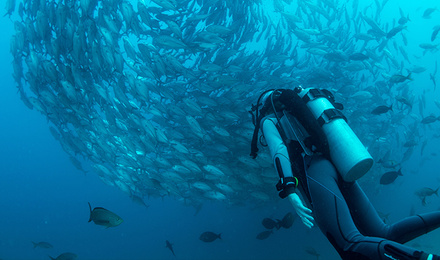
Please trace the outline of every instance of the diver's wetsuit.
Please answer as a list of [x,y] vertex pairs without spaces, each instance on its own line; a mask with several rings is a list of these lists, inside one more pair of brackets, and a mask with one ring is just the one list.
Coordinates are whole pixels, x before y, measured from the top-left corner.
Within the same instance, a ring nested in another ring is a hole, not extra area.
[[[318,226],[335,248],[343,259],[353,259],[357,260],[368,259],[374,260],[393,259],[405,260],[428,259],[440,259],[438,256],[433,256],[401,244],[411,240],[421,235],[440,227],[440,211],[413,216],[391,225],[386,224],[381,220],[376,211],[360,187],[357,182],[345,182],[337,171],[333,164],[321,154],[317,153],[311,156],[305,156],[298,153],[291,155],[303,162],[304,170],[292,172],[291,162],[287,148],[281,137],[275,116],[267,116],[261,120],[261,128],[274,161],[275,167],[280,177],[298,177],[302,194],[312,208],[315,221]],[[298,172],[303,173],[299,177]]]

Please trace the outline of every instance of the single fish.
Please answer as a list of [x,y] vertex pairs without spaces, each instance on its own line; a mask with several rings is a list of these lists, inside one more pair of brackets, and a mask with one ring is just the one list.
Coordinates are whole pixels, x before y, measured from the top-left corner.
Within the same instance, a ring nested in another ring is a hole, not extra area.
[[411,101],[406,98],[402,96],[396,96],[396,99],[397,101],[402,103],[411,108],[412,108],[412,101]]
[[411,139],[407,141],[403,144],[403,147],[409,147],[407,148],[412,147],[413,147],[417,145],[418,143],[416,140],[412,139]]
[[434,194],[438,196],[438,191],[440,187],[435,190],[432,189],[428,187],[424,187],[419,189],[415,192],[415,195],[422,199],[422,205],[425,206],[426,206],[426,197],[432,196]]
[[406,26],[400,25],[392,29],[388,32],[386,36],[388,40],[389,39],[393,37],[398,33],[400,32],[408,26]]
[[393,84],[397,83],[401,83],[407,80],[412,80],[411,75],[411,73],[410,73],[406,76],[396,74],[390,77],[389,82]]
[[403,14],[403,12],[401,18],[399,18],[398,22],[400,25],[404,25],[409,21],[411,21],[409,15],[409,14],[405,17]]
[[426,50],[426,51],[431,50],[436,50],[438,46],[438,44],[425,43],[421,43],[420,45],[419,43],[419,47]]
[[221,233],[217,234],[209,231],[202,233],[199,238],[201,241],[206,242],[212,242],[216,240],[217,239],[221,239]]
[[288,229],[289,228],[293,225],[295,219],[295,215],[294,215],[290,212],[286,214],[283,218],[281,222],[281,226],[284,228]]
[[424,187],[419,189],[415,192],[415,196],[416,195],[420,197],[424,197],[429,196],[435,195],[434,194],[438,196],[438,191],[440,187],[434,190],[432,188],[426,187]]
[[436,117],[432,115],[429,116],[425,117],[424,117],[421,122],[421,123],[425,124],[429,124],[434,122],[438,120],[438,117]]
[[426,71],[427,69],[425,67],[419,66],[412,66],[414,67],[410,68],[410,71],[413,73],[422,73]]
[[437,8],[428,8],[424,11],[423,16],[423,18],[428,19],[432,17],[430,16],[433,12],[437,10]]
[[319,259],[320,254],[317,252],[315,248],[311,247],[307,247],[305,250],[307,253],[313,256],[316,256],[317,259]]
[[350,61],[351,60],[354,60],[361,61],[369,59],[370,58],[366,55],[361,53],[355,53],[349,56]]
[[166,241],[166,248],[167,248],[171,251],[174,256],[175,256],[175,253],[174,253],[172,244],[167,240]]
[[262,222],[263,226],[267,229],[272,229],[276,227],[278,229],[280,228],[280,224],[279,221],[276,221],[272,219],[268,218],[264,218]]
[[151,205],[147,205],[144,201],[143,198],[139,197],[139,196],[132,194],[131,197],[132,201],[137,204],[140,205],[145,206],[143,207],[147,208]]
[[53,248],[53,247],[50,243],[46,242],[41,242],[35,243],[37,242],[32,242],[32,243],[34,247],[35,248],[39,247],[40,248],[44,248],[46,249]]
[[264,240],[268,238],[273,232],[272,230],[268,230],[261,232],[255,237],[260,240]]
[[399,165],[401,164],[394,160],[383,160],[381,159],[377,162],[379,163],[383,166],[381,167],[390,168],[394,168],[398,166]]
[[390,184],[394,182],[398,176],[403,176],[401,172],[401,169],[397,170],[399,171],[393,171],[387,172],[384,174],[382,176],[380,180],[380,184],[385,185],[386,185]]
[[376,115],[384,114],[385,113],[391,110],[392,112],[392,105],[388,106],[382,105],[377,107],[373,110],[372,110],[371,114]]
[[90,203],[87,204],[89,204],[90,214],[89,222],[93,221],[95,224],[105,226],[108,228],[111,227],[115,227],[119,225],[123,222],[123,219],[114,213],[101,207],[96,207],[92,210]]
[[440,25],[435,27],[434,28],[434,29],[431,36],[431,41],[434,41],[435,40],[437,36],[440,31]]
[[49,257],[53,260],[75,260],[77,257],[77,255],[73,253],[67,252],[61,254],[55,258],[54,258],[50,256]]

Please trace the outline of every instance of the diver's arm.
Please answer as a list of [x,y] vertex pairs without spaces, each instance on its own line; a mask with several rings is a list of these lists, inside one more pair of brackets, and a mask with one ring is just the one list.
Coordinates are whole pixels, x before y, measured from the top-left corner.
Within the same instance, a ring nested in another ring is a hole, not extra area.
[[298,185],[298,180],[293,175],[289,155],[286,147],[276,127],[277,120],[274,118],[267,118],[262,120],[262,130],[274,162],[275,167],[280,179],[277,189],[281,190],[280,195],[283,198],[288,197],[296,212],[307,227],[311,228],[313,225],[313,218],[311,215],[311,210],[304,206],[300,198],[296,193],[296,189]]
[[313,222],[311,221],[314,221],[313,217],[311,216],[312,212],[311,210],[303,205],[302,201],[296,193],[291,193],[288,197],[289,200],[293,206],[297,214],[301,219],[304,225],[305,225],[309,228],[313,228]]

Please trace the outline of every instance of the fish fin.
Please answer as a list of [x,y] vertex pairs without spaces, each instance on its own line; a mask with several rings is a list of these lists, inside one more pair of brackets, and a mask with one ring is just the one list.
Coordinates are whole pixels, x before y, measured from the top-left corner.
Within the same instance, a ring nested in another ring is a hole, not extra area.
[[402,9],[401,8],[400,6],[399,9],[399,10],[401,17],[404,17],[404,14]]
[[89,219],[88,222],[91,222],[92,220],[92,211],[91,204],[88,202],[90,213]]
[[276,227],[278,231],[282,226],[282,221],[278,219],[276,219]]
[[32,241],[31,241],[33,245],[34,248],[36,248],[38,244]]
[[219,233],[218,236],[219,239],[223,239],[221,237],[221,233]]
[[48,255],[48,256],[51,260],[55,260],[56,259],[52,257]]

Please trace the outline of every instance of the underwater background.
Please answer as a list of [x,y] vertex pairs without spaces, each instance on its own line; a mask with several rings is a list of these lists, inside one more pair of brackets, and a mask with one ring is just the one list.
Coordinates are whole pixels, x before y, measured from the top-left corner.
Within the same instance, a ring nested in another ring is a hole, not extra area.
[[[0,99],[0,178],[0,259],[49,259],[48,255],[54,258],[64,252],[71,252],[77,255],[77,259],[302,259],[318,259],[312,252],[318,252],[320,259],[339,259],[337,253],[316,226],[309,231],[297,218],[291,228],[275,230],[267,239],[260,240],[255,237],[265,229],[261,223],[264,218],[282,219],[288,212],[295,212],[288,201],[279,199],[275,187],[276,182],[266,185],[271,198],[263,203],[246,203],[254,197],[239,196],[233,197],[234,203],[201,197],[202,205],[200,211],[177,196],[169,195],[149,197],[142,195],[145,205],[136,202],[126,193],[116,187],[105,184],[94,171],[89,161],[79,156],[85,171],[78,170],[49,130],[50,123],[44,115],[25,106],[21,100],[13,76],[12,56],[10,52],[10,40],[14,32],[14,24],[11,20],[18,20],[16,14],[1,16],[0,21],[2,35],[0,39],[1,75],[2,83]],[[413,152],[408,159],[401,161],[404,151],[387,146],[381,148],[380,152],[372,154],[377,163],[389,149],[399,163],[403,175],[389,185],[379,185],[379,176],[390,170],[375,164],[373,171],[375,175],[369,173],[360,180],[361,185],[376,208],[389,223],[394,222],[412,214],[440,210],[440,198],[434,195],[426,198],[426,203],[422,204],[421,198],[414,193],[425,186],[435,190],[440,186],[438,148],[440,144],[438,133],[440,123],[436,122],[416,125],[419,130]],[[382,23],[400,19],[399,7],[411,18],[404,30],[408,43],[404,48],[412,62],[427,69],[413,74],[409,85],[415,98],[412,112],[421,119],[429,115],[440,116],[439,108],[435,101],[440,100],[438,88],[434,87],[430,74],[439,81],[436,71],[436,62],[440,57],[437,46],[433,51],[424,52],[419,43],[429,42],[434,27],[440,25],[440,13],[437,1],[402,1],[388,0],[380,16]],[[89,214],[88,201],[93,207],[103,207],[119,215],[125,221],[117,227],[105,228],[88,222]],[[408,245],[440,255],[440,229],[408,243]],[[202,242],[199,238],[205,230],[221,234],[221,238],[211,243]],[[32,242],[46,241],[54,248],[34,248]],[[411,117],[409,110],[395,109],[389,113],[401,114],[403,118]],[[243,106],[248,110],[258,96],[253,95]],[[422,17],[427,8],[435,8],[430,18]],[[351,6],[353,1],[334,1],[340,6]],[[400,73],[406,76],[412,67],[410,62]],[[172,243],[175,257],[165,245],[166,239]],[[273,10],[273,1],[264,1],[268,11]],[[364,8],[374,2],[362,0],[358,4]],[[398,34],[395,45],[405,46]],[[391,117],[381,115],[383,122],[391,121]],[[391,125],[383,132],[392,132],[395,127]],[[440,39],[438,35],[432,43],[439,45]],[[425,105],[423,114],[419,105],[422,101]],[[248,149],[243,154],[230,156],[248,156]],[[365,114],[370,112],[373,107],[367,107]],[[2,0],[0,6],[5,6],[6,1]],[[398,140],[402,145],[406,140]],[[404,58],[396,57],[399,62]],[[392,99],[389,104],[397,102]]]

